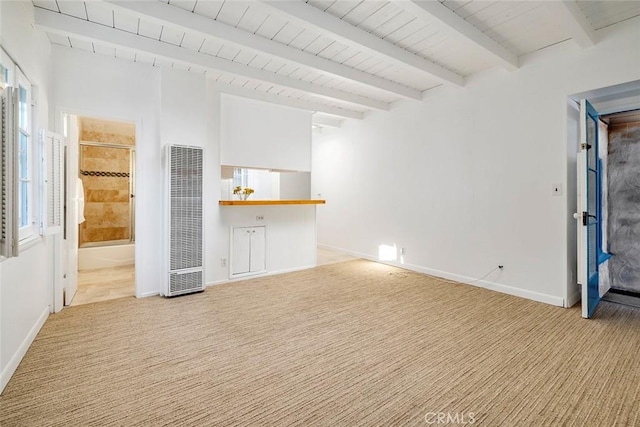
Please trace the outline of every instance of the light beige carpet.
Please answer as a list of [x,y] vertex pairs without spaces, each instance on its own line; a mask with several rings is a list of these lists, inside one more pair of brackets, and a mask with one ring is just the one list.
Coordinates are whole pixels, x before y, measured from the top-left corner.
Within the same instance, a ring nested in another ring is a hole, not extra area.
[[294,273],[208,288],[205,293],[176,298],[122,299],[68,308],[49,318],[0,399],[0,426],[101,426],[105,425],[198,426],[260,425],[345,426],[446,425],[433,422],[439,413],[449,414],[448,420],[490,426],[585,426],[640,425],[640,310],[605,302],[593,320],[582,320],[578,309],[562,309],[469,286],[447,283],[430,277],[371,262],[352,261]]

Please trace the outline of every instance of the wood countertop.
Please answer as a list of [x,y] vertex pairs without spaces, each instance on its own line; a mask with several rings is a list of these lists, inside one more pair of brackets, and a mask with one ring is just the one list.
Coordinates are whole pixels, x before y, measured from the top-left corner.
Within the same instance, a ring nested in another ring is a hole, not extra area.
[[287,200],[220,200],[218,205],[225,206],[245,206],[268,205],[298,205],[321,204],[325,204],[327,200],[317,199],[289,199]]

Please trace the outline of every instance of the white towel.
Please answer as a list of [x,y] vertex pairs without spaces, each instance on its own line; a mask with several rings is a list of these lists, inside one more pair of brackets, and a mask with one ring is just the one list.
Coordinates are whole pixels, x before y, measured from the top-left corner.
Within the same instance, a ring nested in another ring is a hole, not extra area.
[[76,187],[77,204],[78,214],[78,224],[82,224],[85,220],[84,213],[85,205],[84,192],[83,183],[82,179],[78,177]]

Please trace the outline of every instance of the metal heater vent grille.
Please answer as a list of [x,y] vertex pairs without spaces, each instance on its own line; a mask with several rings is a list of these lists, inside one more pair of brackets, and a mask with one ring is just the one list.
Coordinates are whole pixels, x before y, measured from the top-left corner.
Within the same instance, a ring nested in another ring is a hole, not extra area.
[[203,275],[202,269],[198,271],[179,273],[174,273],[170,274],[170,295],[173,296],[203,290]]
[[[171,145],[169,156],[169,171],[170,175],[169,192],[169,211],[170,223],[169,256],[170,277],[169,296],[173,295],[202,290],[204,289],[202,269],[203,265],[203,217],[202,194],[203,152],[202,148]],[[182,270],[195,270],[200,270],[187,272]]]

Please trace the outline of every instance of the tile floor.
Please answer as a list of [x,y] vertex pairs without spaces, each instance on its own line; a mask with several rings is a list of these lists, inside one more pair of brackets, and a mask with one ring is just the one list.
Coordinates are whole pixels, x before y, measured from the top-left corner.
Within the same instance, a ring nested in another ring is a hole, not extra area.
[[78,274],[78,290],[70,305],[73,306],[95,302],[125,297],[130,297],[135,295],[134,265],[116,267],[81,271]]
[[[134,265],[82,271],[78,273],[78,290],[71,303],[72,306],[96,302],[125,297],[130,297],[135,295]],[[319,247],[317,251],[318,255],[317,265],[322,265],[331,264],[356,259],[356,257],[330,249]]]

